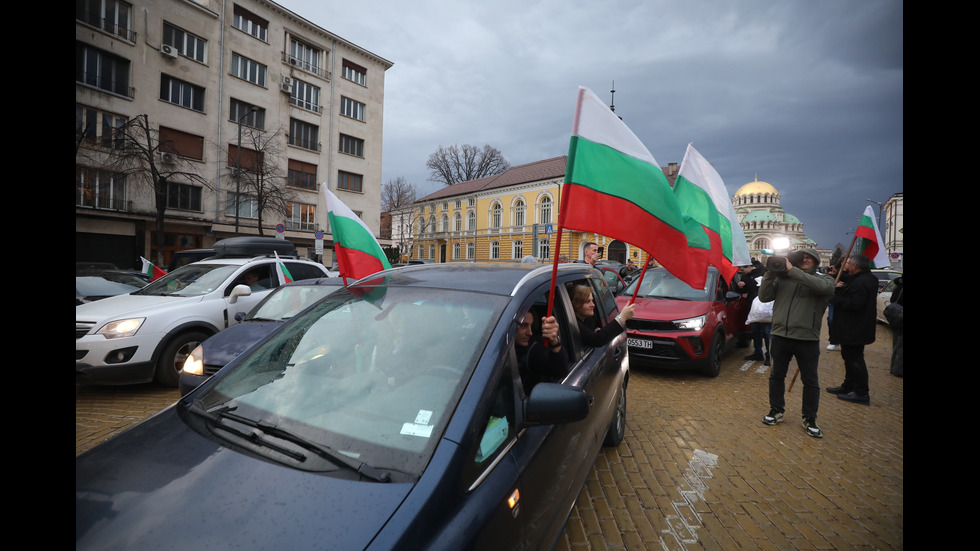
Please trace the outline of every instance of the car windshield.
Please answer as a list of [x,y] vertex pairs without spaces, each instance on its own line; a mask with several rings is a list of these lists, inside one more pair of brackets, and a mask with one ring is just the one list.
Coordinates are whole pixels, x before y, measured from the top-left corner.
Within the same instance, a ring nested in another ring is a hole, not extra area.
[[241,266],[235,265],[213,264],[191,264],[178,269],[152,282],[137,293],[143,295],[166,296],[195,296],[207,294],[215,290],[230,277]]
[[245,355],[194,402],[209,412],[231,411],[331,449],[367,465],[413,478],[421,475],[496,324],[507,299],[503,297],[438,289],[368,287],[360,289],[342,289],[294,318],[284,328]]
[[280,287],[249,312],[244,320],[267,320],[282,321],[290,318],[339,288],[339,285],[286,285]]
[[635,295],[639,298],[652,298],[675,299],[698,301],[714,301],[714,288],[717,277],[717,272],[713,270],[709,271],[707,280],[704,289],[696,289],[671,274],[663,268],[648,269],[642,280],[634,280],[620,296],[632,296],[639,284],[639,292]]
[[76,279],[76,294],[84,296],[109,296],[132,292],[140,289],[143,285],[128,284],[109,280],[102,277],[94,276],[78,276]]

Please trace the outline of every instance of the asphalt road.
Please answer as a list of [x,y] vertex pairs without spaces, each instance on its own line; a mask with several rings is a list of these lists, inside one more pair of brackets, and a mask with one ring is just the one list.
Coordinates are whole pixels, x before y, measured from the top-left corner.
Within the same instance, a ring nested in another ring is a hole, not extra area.
[[[806,436],[799,421],[802,383],[798,380],[787,398],[786,422],[772,427],[760,423],[768,409],[767,382],[769,371],[759,362],[745,362],[746,349],[735,349],[726,356],[719,376],[710,380],[695,373],[632,368],[626,438],[620,447],[603,449],[569,518],[557,550],[731,550],[810,549],[901,550],[904,544],[903,379],[889,374],[891,332],[879,324],[877,342],[867,348],[872,404],[865,406],[844,402],[823,391],[817,420],[825,435],[821,440]],[[103,387],[76,385],[76,456],[177,400],[178,391],[150,385]],[[844,378],[840,352],[828,352],[821,346],[820,387],[837,386]]]

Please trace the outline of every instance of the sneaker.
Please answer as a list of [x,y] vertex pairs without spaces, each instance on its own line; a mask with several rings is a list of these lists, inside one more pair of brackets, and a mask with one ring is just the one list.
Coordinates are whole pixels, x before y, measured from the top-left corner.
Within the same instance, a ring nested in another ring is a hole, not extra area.
[[826,349],[829,351],[834,351],[838,350],[838,345],[834,344],[829,344]]
[[809,419],[804,418],[803,422],[803,426],[806,432],[809,436],[818,438],[822,438],[823,434],[819,427],[816,425],[815,420]]
[[744,360],[755,361],[762,361],[766,358],[760,353],[754,353],[749,355],[745,356]]
[[774,425],[783,421],[784,413],[773,408],[763,419],[763,423],[769,425]]

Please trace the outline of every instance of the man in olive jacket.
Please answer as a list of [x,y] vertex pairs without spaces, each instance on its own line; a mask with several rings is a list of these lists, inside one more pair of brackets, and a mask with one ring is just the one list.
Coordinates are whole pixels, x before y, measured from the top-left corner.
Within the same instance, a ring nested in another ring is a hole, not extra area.
[[820,393],[818,375],[819,343],[822,320],[830,297],[834,294],[835,284],[834,278],[815,272],[819,262],[819,254],[813,249],[801,249],[802,257],[795,266],[786,258],[785,270],[767,270],[759,289],[759,300],[765,302],[774,301],[773,310],[771,349],[772,371],[769,378],[769,390],[770,412],[762,419],[765,424],[774,425],[782,421],[785,408],[785,380],[791,358],[796,357],[803,385],[802,400],[803,427],[809,436],[822,437],[822,432],[816,424]]
[[851,255],[843,267],[844,272],[830,301],[834,309],[833,319],[829,327],[830,341],[841,345],[841,354],[845,367],[845,380],[840,386],[828,388],[827,391],[837,395],[839,399],[866,405],[870,403],[869,394],[868,373],[864,355],[864,346],[873,343],[876,337],[878,279],[870,270],[870,259],[862,254]]

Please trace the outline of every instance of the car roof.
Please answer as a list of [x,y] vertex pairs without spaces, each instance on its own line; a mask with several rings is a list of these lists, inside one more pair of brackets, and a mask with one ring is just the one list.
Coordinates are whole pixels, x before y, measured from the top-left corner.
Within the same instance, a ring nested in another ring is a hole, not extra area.
[[[553,264],[529,263],[502,263],[498,264],[476,263],[434,263],[432,264],[416,264],[390,269],[358,280],[357,285],[379,285],[413,287],[421,287],[505,295],[515,295],[521,287],[529,283],[535,284],[550,281]],[[586,264],[563,263],[558,265],[558,274],[578,273],[582,275],[597,275],[595,269]]]

